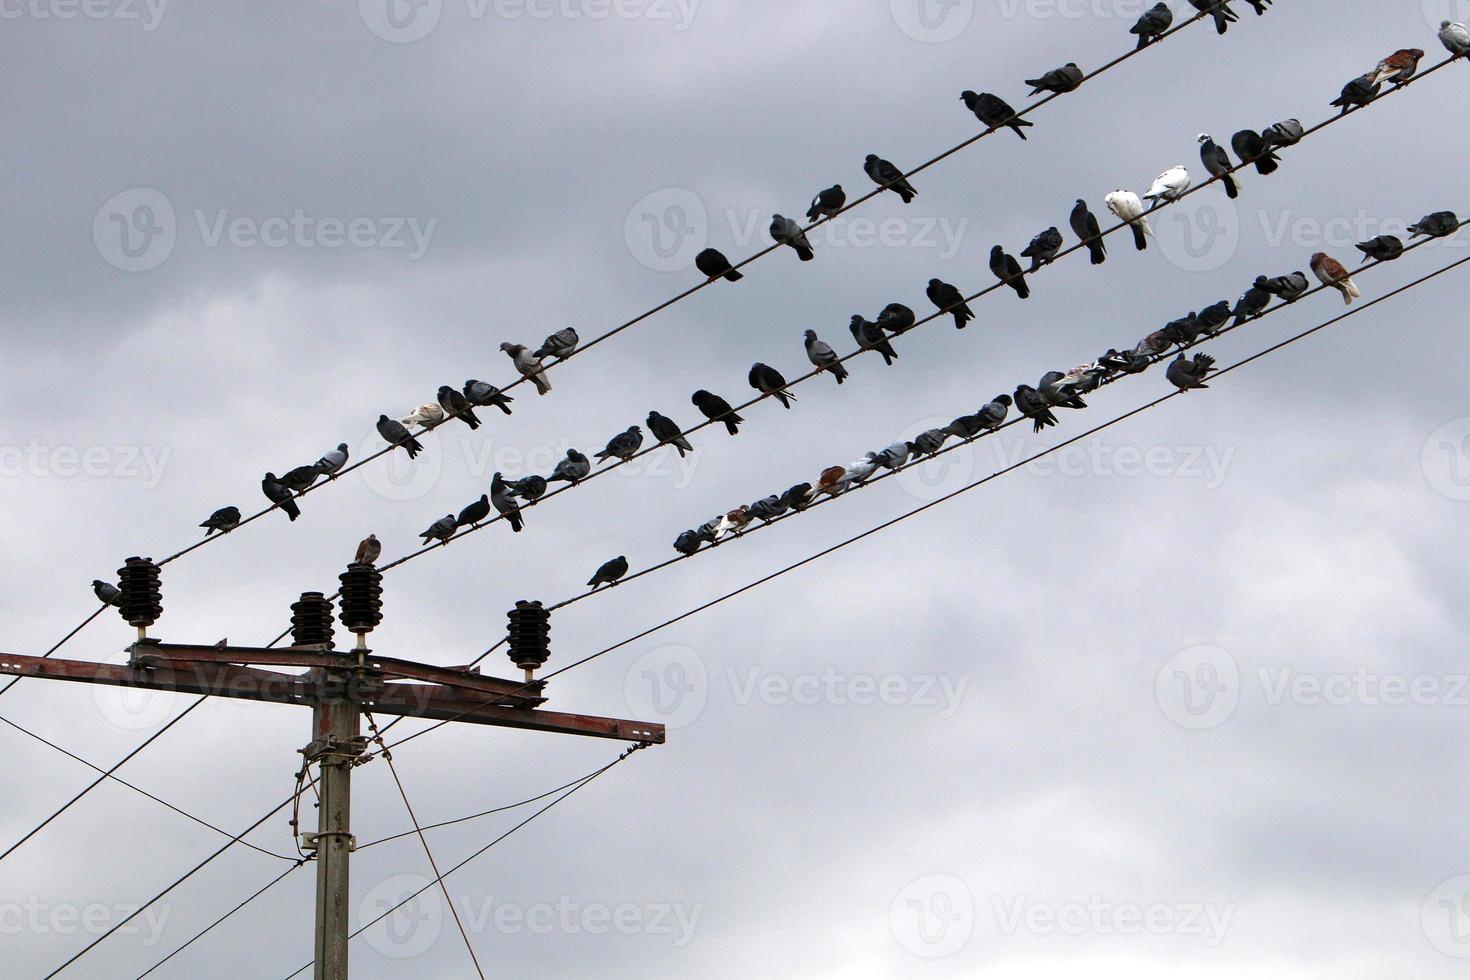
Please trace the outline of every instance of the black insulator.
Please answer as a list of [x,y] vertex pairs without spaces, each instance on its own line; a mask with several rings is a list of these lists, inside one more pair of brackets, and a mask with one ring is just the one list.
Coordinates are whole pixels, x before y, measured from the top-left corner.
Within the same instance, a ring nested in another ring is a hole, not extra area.
[[382,620],[382,602],[381,573],[374,565],[363,562],[353,562],[339,578],[341,585],[339,600],[339,619],[348,630],[356,634],[370,633]]
[[118,571],[120,596],[118,604],[119,613],[126,622],[138,628],[145,628],[155,623],[162,613],[160,568],[150,559],[130,557]]
[[331,647],[333,643],[333,612],[331,602],[320,592],[307,592],[302,594],[299,601],[291,605],[291,630],[293,646],[321,645]]
[[508,656],[515,665],[524,670],[533,670],[544,664],[549,658],[549,612],[543,608],[541,602],[520,600],[508,614]]

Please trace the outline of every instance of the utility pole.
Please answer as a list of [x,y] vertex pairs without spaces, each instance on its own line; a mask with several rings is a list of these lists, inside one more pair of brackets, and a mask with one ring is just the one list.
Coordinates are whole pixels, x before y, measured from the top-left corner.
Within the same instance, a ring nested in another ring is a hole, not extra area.
[[[348,980],[348,938],[351,931],[349,863],[356,842],[351,832],[351,775],[368,747],[359,727],[362,712],[602,738],[642,744],[663,744],[666,732],[662,724],[546,711],[545,680],[534,679],[534,671],[549,658],[549,620],[541,604],[522,601],[509,614],[508,655],[526,678],[521,681],[482,676],[478,667],[442,667],[374,655],[365,642],[367,633],[381,620],[379,573],[371,565],[355,562],[341,578],[340,618],[357,637],[355,649],[340,652],[332,646],[332,606],[322,593],[306,593],[291,607],[293,647],[265,648],[164,643],[145,634],[162,611],[158,569],[150,560],[133,558],[119,571],[122,617],[139,629],[139,639],[128,647],[127,665],[0,654],[0,674],[295,705],[312,708],[312,739],[302,750],[303,770],[314,763],[320,769],[317,831],[300,837],[303,850],[313,851],[318,865],[315,916],[315,980]],[[303,673],[272,670],[268,667],[305,668]]]

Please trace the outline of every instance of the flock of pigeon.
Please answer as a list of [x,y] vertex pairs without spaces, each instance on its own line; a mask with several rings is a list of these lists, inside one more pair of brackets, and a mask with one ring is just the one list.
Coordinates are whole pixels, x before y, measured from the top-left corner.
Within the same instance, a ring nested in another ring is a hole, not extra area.
[[[1092,364],[1043,376],[1038,387],[1018,385],[1013,396],[1000,395],[974,414],[843,466],[824,469],[815,486],[804,482],[680,534],[673,547],[686,555],[738,532],[754,519],[769,520],[865,482],[881,468],[896,469],[913,457],[936,453],[950,435],[966,439],[1001,426],[1012,405],[1039,430],[1057,423],[1052,408],[1085,408],[1081,396],[1115,375],[1144,371],[1169,349],[1260,314],[1276,296],[1290,303],[1310,288],[1304,273],[1258,278],[1234,306],[1225,300],[1170,323],[1126,352],[1110,350]],[[575,484],[592,473],[593,461],[571,448],[550,474],[506,482],[497,471],[488,492],[459,512],[437,520],[421,536],[424,542],[446,542],[462,528],[479,526],[495,510],[518,532],[524,527],[521,506],[533,504],[558,480]],[[388,444],[415,458],[423,448],[409,427],[431,428],[456,417],[475,430],[480,424],[475,408],[495,407],[509,416],[513,398],[490,384],[470,378],[460,389],[441,385],[435,403],[422,404],[398,421],[380,414],[376,429]],[[1260,131],[1242,130],[1230,140],[1240,165],[1206,133],[1198,137],[1203,168],[1234,198],[1240,194],[1235,172],[1251,165],[1267,176],[1279,167],[1278,149],[1296,144],[1306,133],[1298,119],[1287,119]],[[1149,212],[1186,194],[1193,182],[1182,164],[1162,173],[1143,196],[1120,188],[1104,198],[1108,209],[1132,229],[1136,249],[1147,250]],[[301,514],[295,498],[324,478],[331,480],[348,464],[348,447],[344,442],[314,462],[262,478],[262,493],[294,522]],[[1401,88],[1415,78],[1424,51],[1403,48],[1348,84],[1333,104],[1346,113],[1377,99],[1385,83]],[[1027,269],[1000,244],[991,249],[991,272],[1023,300],[1031,295],[1026,277],[1056,258],[1065,241],[1055,225],[1038,234],[1019,255],[1031,261]],[[581,342],[574,327],[550,334],[537,350],[509,342],[500,345],[520,375],[544,395],[551,390],[543,361],[570,357]],[[902,303],[891,303],[872,321],[854,314],[849,328],[861,351],[876,350],[889,365],[899,356],[889,341],[917,324],[916,313]],[[991,132],[1008,127],[1023,141],[1031,124],[997,95],[966,90],[959,99]],[[1097,218],[1079,198],[1068,222],[1096,266],[1106,261],[1107,250]],[[925,296],[961,330],[975,317],[957,286],[931,278]],[[911,203],[918,193],[900,168],[873,153],[864,162],[864,172],[880,187]],[[1183,391],[1203,387],[1214,360],[1203,353],[1189,360],[1182,352],[1167,368],[1167,378]],[[747,375],[751,387],[789,409],[796,399],[779,370],[758,361]],[[849,377],[842,358],[812,330],[805,331],[805,349],[816,373],[829,372],[840,386]],[[733,437],[744,420],[723,397],[701,389],[690,400],[708,421],[722,423]],[[1348,304],[1361,295],[1342,264],[1319,252],[1309,266],[1322,283],[1339,290]],[[1074,62],[1027,81],[1033,94],[1073,92],[1087,77]],[[1159,2],[1131,28],[1140,49],[1168,33],[1174,21],[1168,5]],[[769,229],[772,240],[795,250],[802,262],[816,255],[799,223],[776,213]],[[657,446],[672,445],[682,456],[693,449],[677,422],[653,410],[645,421]],[[709,280],[738,281],[744,277],[721,252],[710,247],[696,257],[695,266]],[[612,438],[596,460],[630,460],[644,444],[643,430],[636,425]],[[847,194],[839,183],[816,194],[805,216],[811,221],[834,217],[846,207]],[[1470,55],[1470,28],[1444,20],[1438,37],[1455,60]],[[1451,235],[1461,224],[1453,212],[1438,212],[1410,229],[1416,235]],[[1238,17],[1227,0],[1189,0],[1197,10],[1211,14],[1221,35]],[[226,506],[201,523],[207,536],[231,531],[243,521],[239,507]],[[1367,257],[1388,262],[1403,252],[1403,243],[1391,235],[1358,245]],[[622,555],[601,566],[588,585],[615,584],[628,570]],[[381,547],[371,535],[359,550],[375,561]],[[1246,0],[1260,16],[1273,0]],[[107,583],[93,582],[104,603],[116,599],[104,594]]]

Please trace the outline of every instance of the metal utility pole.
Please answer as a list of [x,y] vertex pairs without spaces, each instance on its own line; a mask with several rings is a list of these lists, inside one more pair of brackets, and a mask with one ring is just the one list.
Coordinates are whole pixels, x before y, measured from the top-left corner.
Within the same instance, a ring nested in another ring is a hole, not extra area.
[[[141,636],[162,612],[157,566],[144,559],[130,559],[120,573],[123,596],[118,611],[141,632],[126,665],[0,654],[0,674],[296,705],[313,709],[312,739],[301,751],[305,766],[318,765],[320,802],[316,834],[302,835],[303,850],[314,850],[318,865],[315,919],[315,980],[348,980],[348,938],[351,931],[349,862],[356,843],[350,829],[351,775],[367,748],[358,723],[363,712],[603,738],[642,744],[663,744],[666,732],[662,724],[546,711],[545,682],[532,676],[548,657],[548,616],[538,603],[519,602],[510,614],[509,657],[526,675],[523,681],[482,676],[478,667],[442,667],[374,655],[365,645],[366,633],[381,620],[377,569],[358,562],[342,576],[341,619],[357,637],[356,649],[339,651],[332,647],[332,607],[321,593],[305,593],[292,608],[292,648],[264,648],[171,644]],[[303,674],[264,669],[266,667],[305,668]]]

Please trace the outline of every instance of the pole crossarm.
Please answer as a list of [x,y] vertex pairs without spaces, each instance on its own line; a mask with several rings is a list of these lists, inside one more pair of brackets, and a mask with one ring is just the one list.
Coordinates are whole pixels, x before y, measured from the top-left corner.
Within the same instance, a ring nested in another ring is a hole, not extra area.
[[[132,659],[124,665],[0,653],[0,674],[202,695],[309,707],[326,700],[344,699],[374,713],[656,744],[665,742],[665,727],[657,723],[542,710],[544,682],[527,683],[485,676],[472,669],[446,668],[320,647],[273,649],[167,644],[149,640],[128,647]],[[306,667],[305,674],[263,669],[257,665]]]

